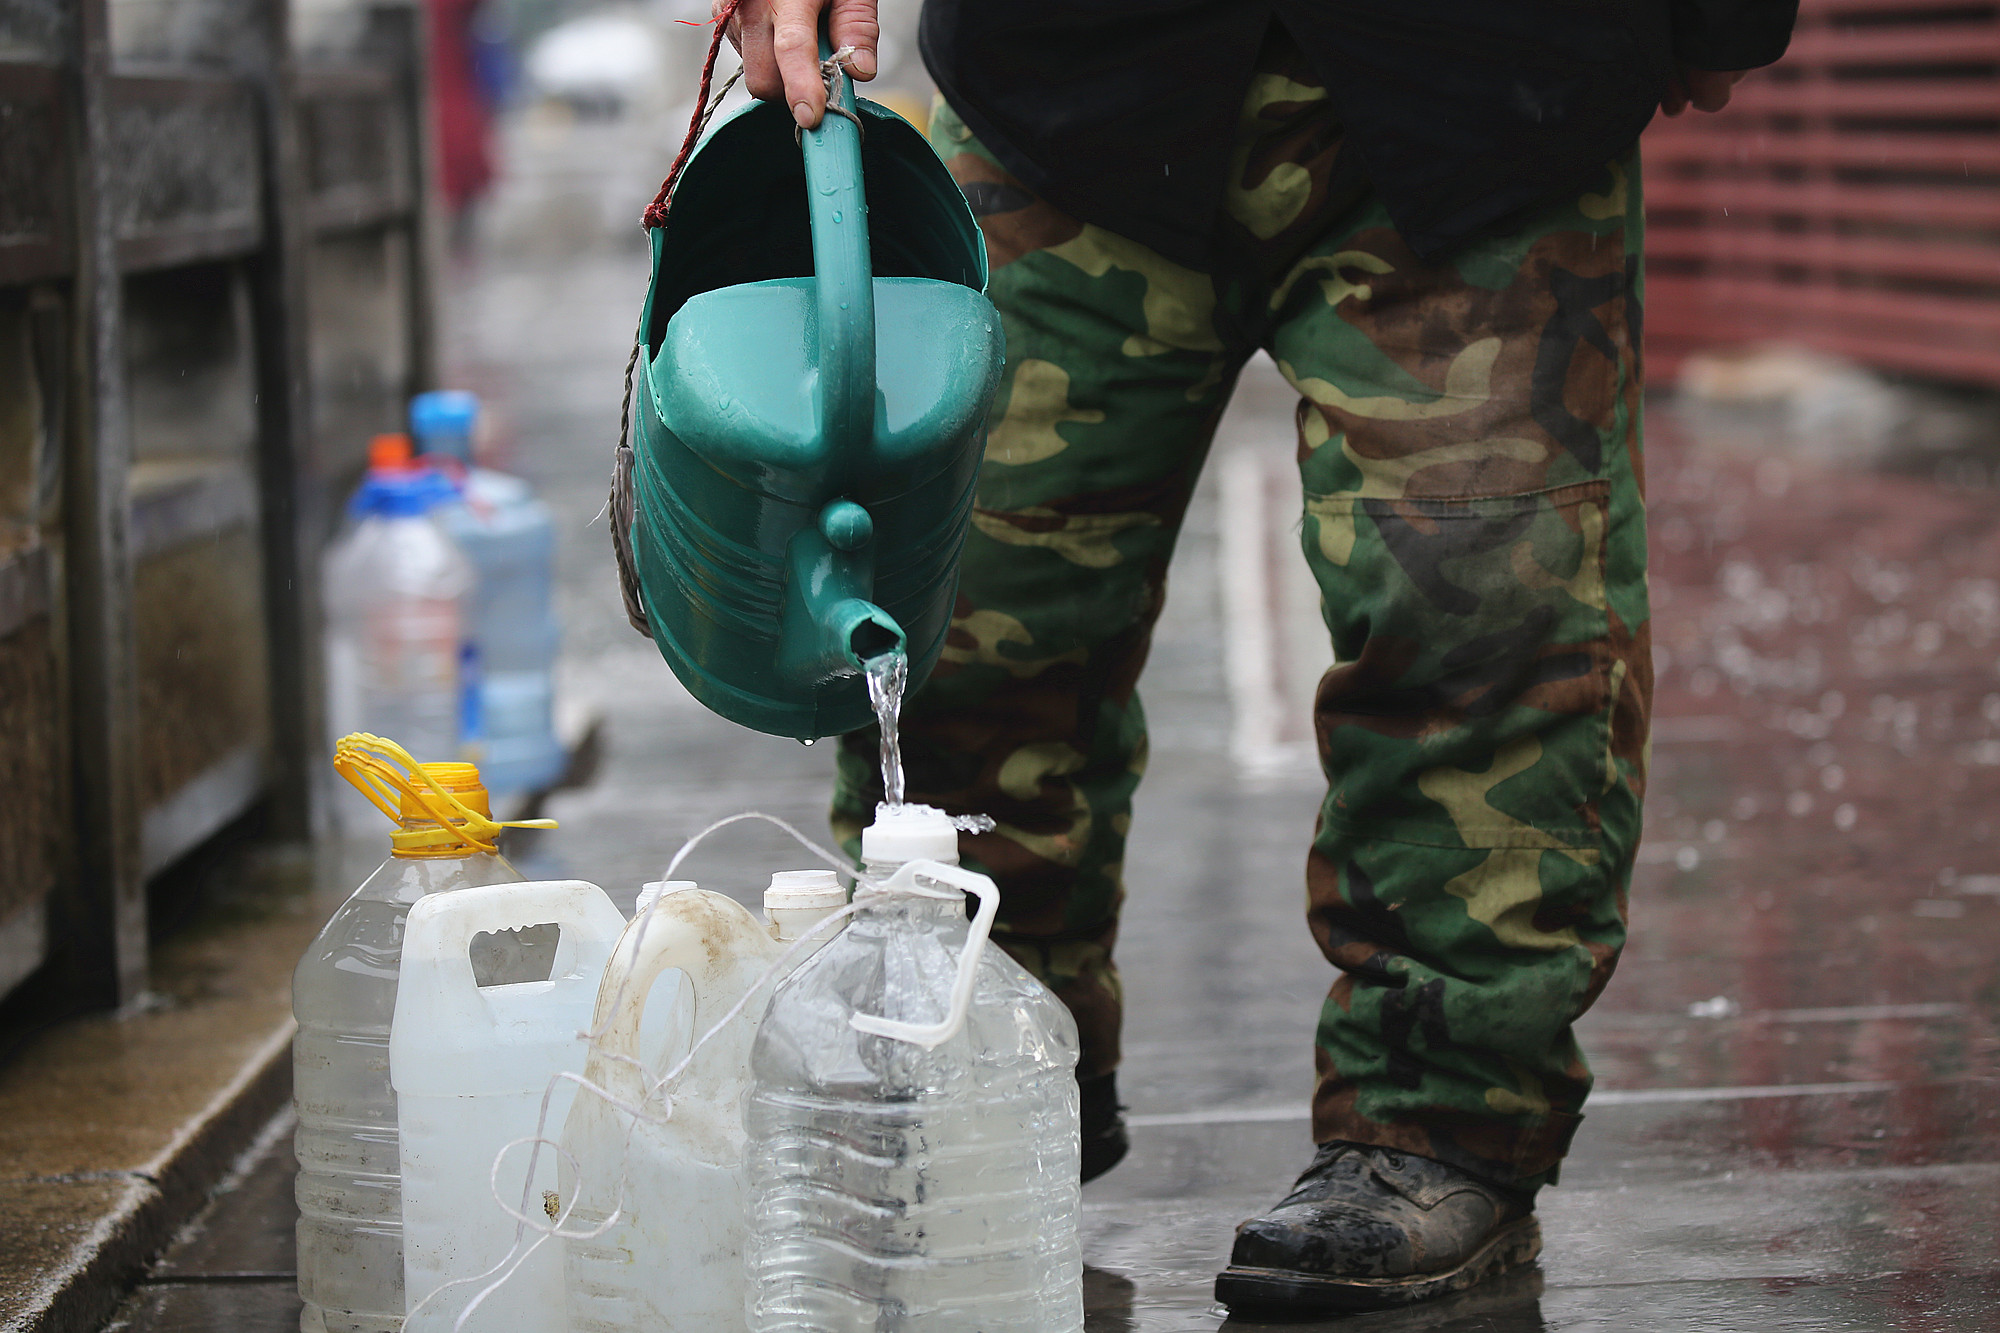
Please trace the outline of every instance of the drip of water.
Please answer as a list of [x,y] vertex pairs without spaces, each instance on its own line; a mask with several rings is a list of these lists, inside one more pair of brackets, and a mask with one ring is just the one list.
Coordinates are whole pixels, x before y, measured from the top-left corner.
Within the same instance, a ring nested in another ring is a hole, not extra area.
[[877,718],[881,737],[880,749],[885,805],[900,806],[905,802],[905,782],[898,732],[900,708],[907,680],[907,658],[901,650],[893,650],[866,661],[865,668],[870,700]]

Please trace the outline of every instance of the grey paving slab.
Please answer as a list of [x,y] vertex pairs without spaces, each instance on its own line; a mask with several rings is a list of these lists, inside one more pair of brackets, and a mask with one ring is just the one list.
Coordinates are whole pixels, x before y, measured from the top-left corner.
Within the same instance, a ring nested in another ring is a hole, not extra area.
[[98,1319],[117,1302],[117,1294],[144,1262],[146,1222],[156,1219],[158,1193],[149,1183],[126,1171],[102,1175],[10,1180],[0,1186],[0,1315],[0,1330],[29,1329],[49,1320],[69,1320],[74,1324]]

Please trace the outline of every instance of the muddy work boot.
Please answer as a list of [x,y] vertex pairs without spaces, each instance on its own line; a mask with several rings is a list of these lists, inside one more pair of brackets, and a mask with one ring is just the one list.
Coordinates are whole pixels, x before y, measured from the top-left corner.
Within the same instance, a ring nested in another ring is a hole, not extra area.
[[1411,1154],[1345,1142],[1323,1144],[1290,1195],[1268,1213],[1239,1225],[1230,1266],[1217,1277],[1216,1298],[1235,1312],[1305,1315],[1383,1308],[1426,1300],[1465,1288],[1535,1258],[1542,1246],[1531,1195],[1504,1190],[1446,1164]]
[[1118,1101],[1114,1072],[1079,1080],[1080,1104],[1081,1158],[1080,1182],[1086,1183],[1108,1172],[1124,1158],[1129,1149],[1129,1137],[1123,1113],[1125,1109]]

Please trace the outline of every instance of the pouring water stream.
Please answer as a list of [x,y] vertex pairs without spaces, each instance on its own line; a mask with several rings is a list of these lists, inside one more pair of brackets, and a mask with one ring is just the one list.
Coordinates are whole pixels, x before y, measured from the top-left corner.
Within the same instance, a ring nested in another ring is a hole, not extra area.
[[905,804],[905,782],[898,731],[900,708],[907,681],[908,663],[906,655],[901,650],[892,650],[867,660],[865,667],[869,695],[880,731],[880,758],[886,806],[897,807]]

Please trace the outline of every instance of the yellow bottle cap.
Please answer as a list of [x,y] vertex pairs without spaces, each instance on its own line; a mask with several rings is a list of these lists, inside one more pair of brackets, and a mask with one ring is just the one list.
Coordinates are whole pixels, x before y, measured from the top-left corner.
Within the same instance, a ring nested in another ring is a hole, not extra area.
[[[464,762],[425,762],[418,765],[423,776],[432,784],[478,814],[490,816],[490,798],[476,765]],[[431,817],[416,791],[406,789],[400,793],[400,814],[403,819],[427,819]]]
[[500,822],[491,819],[490,798],[475,764],[459,762],[420,763],[392,741],[365,733],[353,733],[336,743],[335,769],[400,826],[391,836],[392,855],[405,858],[452,858],[497,851],[498,832],[505,827],[556,828],[555,821],[546,819]]

